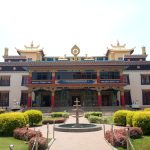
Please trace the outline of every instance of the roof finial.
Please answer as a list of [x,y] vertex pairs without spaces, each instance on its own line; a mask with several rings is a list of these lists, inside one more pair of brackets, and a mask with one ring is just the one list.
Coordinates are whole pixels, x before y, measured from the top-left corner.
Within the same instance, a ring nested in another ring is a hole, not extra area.
[[34,45],[32,40],[31,45],[32,48]]
[[120,44],[118,40],[117,41],[117,46],[120,46]]

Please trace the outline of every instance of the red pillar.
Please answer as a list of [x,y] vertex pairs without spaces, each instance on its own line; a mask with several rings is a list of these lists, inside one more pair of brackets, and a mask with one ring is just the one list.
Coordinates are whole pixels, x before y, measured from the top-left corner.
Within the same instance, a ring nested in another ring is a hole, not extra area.
[[97,83],[100,83],[100,72],[98,70],[97,75]]
[[120,74],[120,83],[123,83],[123,74]]
[[55,72],[52,72],[52,84],[55,84],[55,78],[56,80],[55,76]]
[[124,95],[124,91],[121,91],[121,106],[125,106],[125,100]]
[[102,106],[102,99],[100,91],[98,91],[98,106]]
[[29,75],[28,80],[28,84],[31,84],[32,82],[32,77],[33,76]]
[[31,106],[31,102],[32,96],[31,98],[31,93],[28,93],[28,97],[27,106],[29,109]]
[[55,106],[55,102],[54,91],[52,91],[51,96],[51,107],[54,108]]

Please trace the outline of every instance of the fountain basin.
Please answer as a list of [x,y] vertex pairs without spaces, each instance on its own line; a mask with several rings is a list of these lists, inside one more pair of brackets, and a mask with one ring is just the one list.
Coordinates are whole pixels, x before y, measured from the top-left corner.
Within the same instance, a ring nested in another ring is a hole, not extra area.
[[55,131],[68,132],[89,132],[98,131],[102,129],[103,128],[99,125],[93,124],[88,124],[82,123],[78,124],[72,123],[70,124],[63,124],[55,125],[54,128]]

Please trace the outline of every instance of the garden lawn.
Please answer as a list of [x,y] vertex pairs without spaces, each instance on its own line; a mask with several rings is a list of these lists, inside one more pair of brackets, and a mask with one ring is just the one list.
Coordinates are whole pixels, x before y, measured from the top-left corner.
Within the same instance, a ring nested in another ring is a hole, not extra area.
[[[143,138],[132,140],[133,145],[135,149],[136,150],[149,150],[150,148],[150,136],[143,136]],[[125,150],[122,148],[118,148],[118,150]]]
[[12,144],[14,145],[14,150],[28,150],[28,144],[25,144],[25,141],[18,140],[12,137],[0,137],[0,150],[9,150],[9,145]]

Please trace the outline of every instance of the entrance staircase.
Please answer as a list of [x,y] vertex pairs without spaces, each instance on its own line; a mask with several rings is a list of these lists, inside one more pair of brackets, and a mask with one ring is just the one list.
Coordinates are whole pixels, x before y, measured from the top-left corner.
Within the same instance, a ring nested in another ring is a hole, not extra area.
[[[102,115],[109,115],[107,116],[113,115],[114,112],[121,109],[130,109],[129,107],[113,106],[103,106],[101,107],[83,107],[79,108],[81,109],[81,112],[96,111],[100,111],[104,114]],[[71,113],[73,113],[75,108],[76,107],[56,107],[52,109],[51,107],[33,107],[30,109],[35,109],[40,110],[44,113],[49,113],[55,111],[65,111]]]

